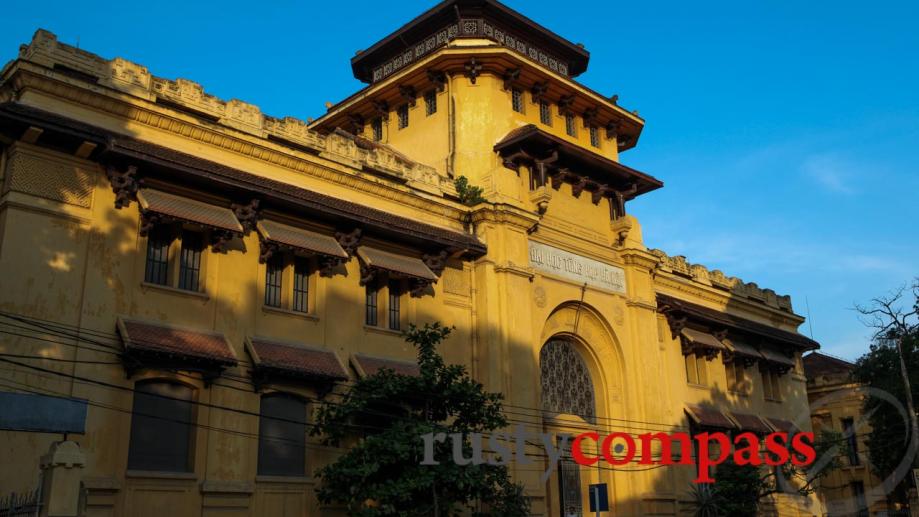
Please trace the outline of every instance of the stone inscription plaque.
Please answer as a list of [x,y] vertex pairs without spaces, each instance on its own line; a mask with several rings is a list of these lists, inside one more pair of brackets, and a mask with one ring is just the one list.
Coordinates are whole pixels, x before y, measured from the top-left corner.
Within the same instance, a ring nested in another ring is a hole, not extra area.
[[625,280],[624,269],[537,242],[529,241],[529,257],[530,265],[538,270],[574,281],[580,284],[586,283],[591,286],[620,293],[625,293]]

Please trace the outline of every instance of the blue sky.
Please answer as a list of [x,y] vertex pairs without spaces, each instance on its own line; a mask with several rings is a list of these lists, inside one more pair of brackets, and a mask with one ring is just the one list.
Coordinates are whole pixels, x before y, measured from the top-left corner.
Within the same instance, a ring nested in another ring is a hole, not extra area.
[[[808,302],[813,334],[827,352],[852,359],[866,349],[868,333],[850,308],[919,276],[919,202],[919,30],[919,3],[834,1],[712,2],[621,2],[574,0],[564,2],[508,0],[508,4],[572,41],[584,43],[592,55],[589,70],[578,79],[601,93],[619,93],[621,106],[637,110],[648,121],[637,148],[621,155],[623,162],[665,180],[665,188],[629,204],[641,222],[647,244],[791,296],[797,312],[806,314]],[[350,74],[349,58],[434,3],[415,1],[292,2],[288,1],[197,3],[166,0],[155,3],[101,2],[19,2],[0,19],[0,60],[12,59],[38,26],[55,32],[64,41],[107,57],[120,56],[147,66],[156,76],[192,78],[218,97],[244,99],[274,116],[316,117],[324,112],[325,101],[338,101],[361,86]]]

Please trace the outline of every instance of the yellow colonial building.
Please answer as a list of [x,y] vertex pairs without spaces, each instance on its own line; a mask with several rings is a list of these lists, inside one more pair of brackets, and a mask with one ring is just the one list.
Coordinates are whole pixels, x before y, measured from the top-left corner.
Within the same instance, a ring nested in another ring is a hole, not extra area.
[[812,424],[815,434],[825,430],[840,433],[847,443],[847,455],[840,459],[843,467],[828,474],[821,484],[819,494],[826,510],[826,516],[853,516],[886,515],[895,506],[887,501],[887,494],[880,479],[872,473],[865,441],[872,430],[862,410],[868,395],[864,386],[850,378],[855,364],[815,351],[804,356],[802,361],[807,379],[807,388],[811,411]]
[[[808,401],[800,354],[818,345],[795,331],[804,319],[793,312],[790,298],[644,245],[640,223],[626,212],[630,201],[664,186],[661,180],[620,163],[620,154],[637,145],[644,120],[576,80],[589,64],[589,52],[493,0],[446,0],[352,58],[353,75],[368,85],[314,121],[270,117],[245,101],[218,99],[192,80],[163,78],[124,58],[107,59],[59,41],[41,29],[0,75],[0,391],[86,400],[85,427],[43,457],[62,435],[0,430],[0,494],[34,489],[44,464],[43,494],[75,482],[58,515],[198,516],[325,515],[341,511],[317,504],[312,473],[338,454],[306,436],[315,406],[359,377],[387,367],[411,374],[415,352],[399,335],[409,323],[439,322],[457,327],[442,349],[448,361],[462,364],[489,390],[503,392],[509,416],[535,433],[626,432],[710,430],[810,430]],[[588,515],[587,485],[608,484],[612,515],[675,515],[687,513],[693,468],[586,468],[566,462],[544,483],[541,468],[514,466],[514,477],[525,485],[534,516]],[[820,515],[818,501],[784,494],[773,498],[767,512],[784,515]],[[461,176],[483,191],[481,200],[456,185]]]

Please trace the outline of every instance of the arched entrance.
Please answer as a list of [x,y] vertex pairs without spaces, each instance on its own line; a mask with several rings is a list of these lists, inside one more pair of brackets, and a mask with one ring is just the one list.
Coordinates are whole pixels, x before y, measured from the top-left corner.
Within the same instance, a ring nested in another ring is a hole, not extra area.
[[[570,459],[570,444],[573,437],[585,432],[594,431],[602,435],[611,432],[609,418],[615,414],[625,414],[622,391],[624,386],[621,349],[610,326],[598,311],[583,303],[568,303],[557,307],[550,315],[545,323],[538,354],[540,378],[540,403],[544,432],[552,436],[556,446],[567,443],[565,454],[555,465],[547,465],[552,471],[546,486],[546,511],[548,516],[577,517],[589,515],[588,485],[595,483],[608,483],[612,506],[615,490],[612,485],[613,475],[600,464],[590,467],[578,465]],[[599,452],[592,441],[582,442],[585,453],[595,455]]]

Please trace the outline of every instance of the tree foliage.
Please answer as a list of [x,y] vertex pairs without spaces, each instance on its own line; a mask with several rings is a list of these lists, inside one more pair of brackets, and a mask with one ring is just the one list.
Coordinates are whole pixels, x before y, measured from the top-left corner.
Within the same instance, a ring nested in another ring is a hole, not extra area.
[[[506,465],[458,465],[453,462],[450,441],[435,444],[435,456],[439,465],[421,465],[424,455],[423,436],[429,433],[486,433],[507,426],[507,421],[502,412],[502,395],[485,391],[483,385],[470,378],[463,366],[446,364],[436,348],[450,333],[451,329],[434,322],[419,328],[411,324],[404,338],[417,348],[420,376],[403,375],[387,369],[361,379],[338,401],[321,406],[313,433],[321,436],[324,445],[339,446],[349,441],[350,449],[316,474],[321,479],[316,493],[323,504],[345,504],[349,515],[364,517],[393,516],[454,516],[465,511],[470,514],[514,517],[527,515],[529,508],[521,487],[510,480]],[[465,457],[471,457],[471,443],[464,439],[462,446]]]
[[464,176],[459,176],[454,183],[461,202],[469,207],[486,201],[484,197],[484,191],[481,187],[470,185],[468,179]]
[[841,434],[833,431],[823,431],[816,437],[814,445],[817,459],[812,466],[806,468],[798,467],[789,462],[778,468],[763,465],[756,467],[749,465],[738,465],[733,460],[733,455],[717,467],[714,483],[701,487],[695,486],[690,489],[691,504],[696,517],[734,516],[752,516],[757,514],[763,501],[777,493],[791,493],[803,496],[811,495],[818,487],[818,481],[842,465],[838,458],[847,456],[847,443]]

